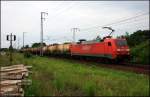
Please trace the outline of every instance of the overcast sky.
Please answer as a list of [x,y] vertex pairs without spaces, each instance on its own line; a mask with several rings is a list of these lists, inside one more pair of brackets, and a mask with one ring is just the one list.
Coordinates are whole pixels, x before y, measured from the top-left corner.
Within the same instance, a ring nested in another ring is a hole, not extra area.
[[131,33],[137,30],[142,29],[140,30],[149,29],[149,1],[48,1],[2,1],[1,4],[1,21],[2,43],[2,47],[9,47],[9,43],[6,39],[6,35],[11,33],[11,32],[17,36],[17,39],[15,43],[14,41],[14,46],[18,48],[18,40],[20,48],[22,45],[22,33],[25,32],[25,44],[29,44],[30,45],[35,42],[40,42],[40,13],[41,11],[48,12],[48,16],[45,16],[46,20],[44,22],[44,37],[45,41],[47,44],[58,43],[62,43],[68,41],[72,41],[72,35],[71,28],[75,27],[80,28],[80,32],[76,32],[76,41],[80,39],[85,39],[89,40],[94,38],[99,35],[100,37],[104,37],[104,36],[109,34],[110,31],[105,29],[105,30],[100,27],[103,25],[108,24],[136,16],[146,13],[148,14],[146,14],[134,19],[129,20],[124,22],[112,25],[109,26],[116,30],[115,31],[113,35],[114,37],[125,34],[125,32],[127,32]]

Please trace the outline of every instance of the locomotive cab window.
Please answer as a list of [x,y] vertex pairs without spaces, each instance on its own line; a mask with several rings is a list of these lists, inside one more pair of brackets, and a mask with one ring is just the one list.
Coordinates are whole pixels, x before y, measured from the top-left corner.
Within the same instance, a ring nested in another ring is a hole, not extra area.
[[108,42],[108,46],[111,46],[111,42]]
[[116,42],[118,47],[119,45],[120,47],[123,46],[127,46],[127,41],[125,40],[117,40]]

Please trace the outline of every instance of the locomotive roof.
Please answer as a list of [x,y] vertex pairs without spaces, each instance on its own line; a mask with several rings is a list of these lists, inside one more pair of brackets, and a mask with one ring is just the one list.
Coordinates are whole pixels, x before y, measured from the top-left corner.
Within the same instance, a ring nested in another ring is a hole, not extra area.
[[87,41],[83,41],[76,43],[79,44],[87,44],[98,43],[103,42],[109,40],[124,40],[126,38],[115,38],[107,37],[103,39],[98,39]]

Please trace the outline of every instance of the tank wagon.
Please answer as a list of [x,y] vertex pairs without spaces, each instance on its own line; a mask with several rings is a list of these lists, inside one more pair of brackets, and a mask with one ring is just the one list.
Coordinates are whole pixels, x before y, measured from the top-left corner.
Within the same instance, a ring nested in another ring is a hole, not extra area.
[[44,53],[49,55],[50,54],[59,55],[60,53],[60,55],[64,54],[62,55],[66,54],[70,54],[70,44],[72,43],[67,43],[63,44],[55,44],[46,46],[46,51],[45,49],[46,52]]

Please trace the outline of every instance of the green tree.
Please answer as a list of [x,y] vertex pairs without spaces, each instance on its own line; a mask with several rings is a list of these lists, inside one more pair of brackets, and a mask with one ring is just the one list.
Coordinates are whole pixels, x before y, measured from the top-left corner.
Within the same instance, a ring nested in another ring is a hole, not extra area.
[[[40,47],[41,45],[41,43],[36,43],[32,44],[33,49],[35,47]],[[46,43],[43,43],[43,46],[46,46]]]
[[129,46],[132,47],[133,47],[149,39],[150,39],[149,32],[149,30],[145,30],[141,31],[143,30],[139,30],[130,35],[127,33],[125,34],[127,35],[125,35]]
[[29,45],[25,45],[24,49],[25,48],[29,48]]

